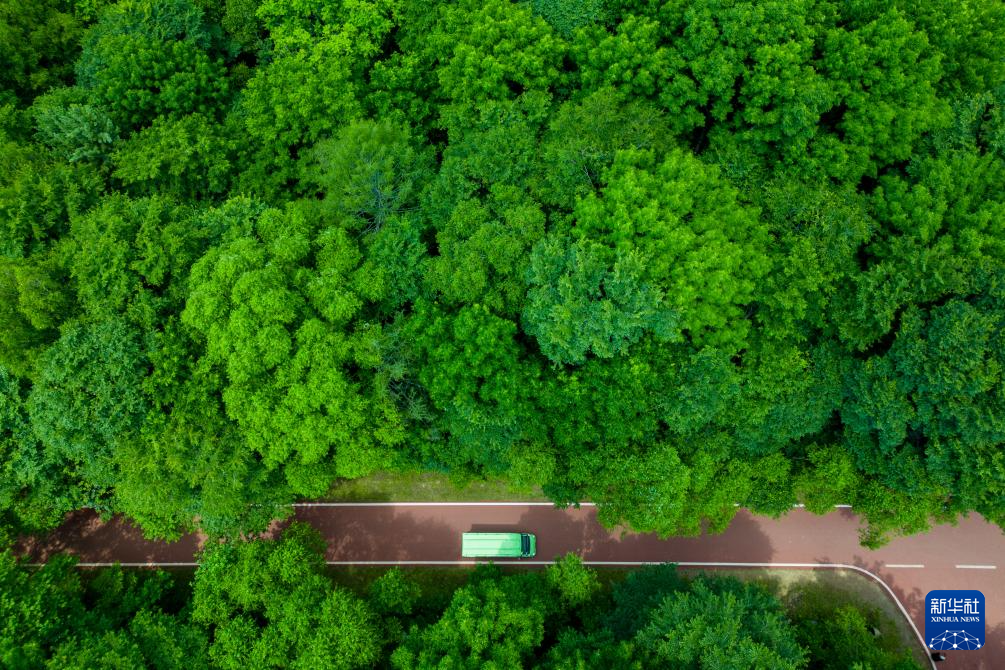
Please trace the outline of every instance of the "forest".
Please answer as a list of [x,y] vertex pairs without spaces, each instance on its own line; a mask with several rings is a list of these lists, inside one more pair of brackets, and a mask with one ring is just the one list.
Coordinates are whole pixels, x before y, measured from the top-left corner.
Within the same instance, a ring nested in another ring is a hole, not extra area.
[[[80,507],[126,515],[153,537],[171,539],[196,528],[220,539],[260,531],[295,500],[323,498],[337,482],[386,471],[446,472],[457,481],[495,478],[543,492],[558,505],[595,501],[603,522],[671,536],[725,528],[739,506],[777,516],[799,502],[816,513],[850,503],[864,521],[860,540],[869,547],[972,512],[1005,526],[1005,4],[991,0],[0,0],[0,537],[43,531]],[[658,640],[711,601],[748,609],[764,595],[723,580],[680,585],[670,572],[640,572],[683,595],[671,603],[639,605],[630,579],[605,607],[591,605],[592,576],[569,564],[574,584],[480,572],[437,616],[409,614],[412,587],[390,575],[365,602],[336,591],[319,601],[329,629],[241,581],[199,579],[265,549],[229,547],[209,556],[194,581],[191,606],[173,601],[164,577],[107,572],[97,597],[60,562],[24,579],[26,594],[56,591],[23,653],[62,667],[115,644],[123,653],[156,654],[166,639],[188,639],[219,667],[249,667],[249,654],[324,652],[423,668],[423,648],[466,657],[486,648],[453,620],[494,602],[519,614],[499,618],[496,668],[538,652],[544,668],[586,667],[539,644],[620,659],[623,645],[644,647],[654,668],[693,652]],[[770,636],[773,668],[802,667],[801,634],[765,604],[756,629],[730,632],[750,655]],[[317,565],[302,574],[265,560],[261,583],[315,589]],[[337,632],[349,615],[391,632],[393,650]],[[68,619],[85,630],[68,649],[58,641]],[[586,615],[607,623],[576,628]]]
[[322,537],[308,525],[292,524],[278,540],[212,544],[193,576],[156,570],[76,570],[70,557],[60,557],[35,572],[16,565],[9,551],[0,555],[0,666],[15,669],[82,670],[132,668],[163,670],[244,670],[248,668],[433,670],[446,668],[480,670],[552,670],[702,668],[784,670],[921,670],[880,610],[808,584],[784,604],[763,585],[710,574],[686,578],[671,564],[652,566],[604,580],[572,553],[542,571],[502,572],[499,567],[484,563],[451,584],[435,586],[445,572],[422,581],[398,567],[348,588],[325,572]]

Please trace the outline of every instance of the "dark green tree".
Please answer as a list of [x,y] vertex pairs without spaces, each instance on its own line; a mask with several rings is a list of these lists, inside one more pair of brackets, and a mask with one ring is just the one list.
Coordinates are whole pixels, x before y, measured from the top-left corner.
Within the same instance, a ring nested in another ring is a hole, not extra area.
[[543,640],[548,606],[534,597],[542,595],[521,587],[527,581],[512,577],[503,579],[480,579],[455,591],[449,606],[438,621],[423,627],[413,626],[391,656],[391,665],[400,670],[420,670],[443,667],[500,669],[529,667],[532,655]]
[[66,82],[72,73],[72,62],[77,52],[83,24],[68,5],[73,4],[59,0],[47,0],[26,4],[10,0],[4,0],[0,5],[0,105],[11,103],[27,104],[36,95],[51,86]]
[[522,318],[523,329],[536,339],[543,353],[554,363],[582,364],[589,353],[602,358],[609,358],[623,353],[648,332],[664,341],[679,340],[680,317],[678,312],[669,307],[662,290],[644,280],[644,259],[636,250],[615,251],[589,240],[573,241],[563,237],[547,237],[534,246],[526,277],[529,288]]
[[902,642],[892,623],[875,608],[848,598],[847,592],[804,585],[791,595],[791,614],[799,643],[806,648],[813,667],[829,670],[847,667],[849,659],[854,659],[853,667],[880,670],[918,670],[921,666]]
[[81,56],[76,66],[76,83],[105,108],[120,129],[139,128],[148,125],[159,115],[213,114],[227,97],[228,89],[222,58],[201,8],[191,0],[136,0],[111,5],[104,9],[97,24],[84,34]]
[[137,438],[150,405],[142,390],[143,380],[149,370],[149,362],[143,352],[137,330],[119,318],[90,324],[73,324],[65,329],[61,338],[39,357],[39,372],[27,401],[32,427],[52,460],[67,463],[97,495],[116,484],[115,455],[119,446]]
[[697,578],[691,583],[687,591],[667,598],[651,612],[648,623],[640,630],[636,638],[641,652],[648,658],[643,665],[654,668],[672,666],[684,668],[763,669],[796,669],[806,667],[806,653],[798,644],[794,628],[786,618],[777,600],[759,587],[734,580]]
[[33,432],[25,405],[25,386],[4,369],[0,367],[0,461],[2,465],[0,482],[0,542],[12,541],[18,533],[42,531],[57,526],[65,513],[83,503],[73,481],[65,475],[63,460],[46,451]]
[[205,552],[193,586],[193,620],[208,627],[211,631],[210,656],[215,666],[223,668],[273,667],[350,669],[372,667],[379,657],[381,637],[376,616],[367,604],[343,588],[336,588],[324,574],[323,541],[317,532],[305,525],[295,524],[285,530],[281,540],[227,543],[212,546]]
[[534,386],[538,371],[534,361],[522,359],[516,337],[518,329],[512,321],[496,316],[485,306],[477,303],[462,308],[456,313],[447,312],[435,303],[420,301],[404,328],[403,337],[409,342],[413,352],[416,374],[442,418],[440,425],[450,435],[446,447],[435,442],[429,446],[435,450],[425,456],[461,470],[469,468],[493,474],[503,473],[511,463],[510,447],[519,440],[535,436]]

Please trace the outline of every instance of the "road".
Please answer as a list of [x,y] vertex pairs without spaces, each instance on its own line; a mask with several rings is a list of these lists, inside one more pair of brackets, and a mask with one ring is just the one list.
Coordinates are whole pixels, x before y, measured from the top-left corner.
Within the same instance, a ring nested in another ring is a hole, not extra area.
[[[543,564],[567,552],[579,552],[587,563],[598,565],[634,565],[652,562],[675,562],[685,566],[728,567],[765,566],[831,569],[842,565],[879,581],[912,621],[923,645],[925,593],[935,589],[978,589],[986,598],[987,642],[980,651],[947,652],[948,661],[939,668],[990,670],[1005,668],[1005,538],[1001,530],[976,515],[953,526],[938,526],[926,534],[897,539],[875,552],[859,546],[857,539],[858,520],[849,508],[818,517],[798,508],[779,520],[760,517],[741,510],[728,530],[721,535],[666,539],[605,529],[598,523],[594,506],[558,510],[548,503],[307,503],[296,506],[294,518],[314,525],[328,541],[327,558],[331,564],[460,564],[461,532],[520,530],[538,534],[537,564]],[[204,538],[192,534],[170,544],[145,540],[139,530],[120,519],[104,524],[88,512],[77,512],[46,540],[22,542],[19,552],[40,562],[57,550],[77,554],[84,564],[192,565]]]

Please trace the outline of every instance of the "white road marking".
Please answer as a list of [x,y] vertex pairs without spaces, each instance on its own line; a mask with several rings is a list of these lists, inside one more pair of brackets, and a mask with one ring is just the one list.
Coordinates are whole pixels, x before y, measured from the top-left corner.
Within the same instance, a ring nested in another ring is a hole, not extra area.
[[[927,654],[927,646],[917,627],[904,606],[889,585],[877,575],[859,566],[837,563],[759,563],[737,562],[676,562],[676,565],[686,567],[726,567],[749,568],[801,568],[824,569],[846,569],[856,571],[872,579],[880,585],[894,601],[914,632],[918,641]],[[479,561],[326,561],[330,565],[474,565]],[[674,561],[606,561],[582,560],[585,565],[608,566],[637,566],[654,565]],[[552,561],[518,561],[495,561],[499,564],[528,565],[552,565]],[[934,661],[930,660],[931,666],[935,670]]]
[[[554,502],[517,502],[507,501],[503,502],[481,501],[473,501],[471,502],[316,502],[294,503],[289,506],[296,507],[385,507],[402,506],[451,507],[474,506],[535,506],[556,507]],[[593,507],[595,503],[582,501],[579,505],[583,507]]]
[[[555,503],[551,502],[531,501],[526,502],[512,501],[497,501],[429,502],[394,502],[382,501],[380,502],[304,502],[278,505],[276,506],[305,507],[384,507],[405,506],[452,507],[475,506],[535,506],[556,507]],[[570,508],[578,504],[581,507],[595,507],[597,503],[591,502],[570,503]],[[852,508],[850,504],[836,504],[833,508]],[[805,508],[805,504],[794,504],[792,508]],[[741,503],[734,503],[734,507],[741,507]]]
[[[904,606],[888,584],[875,574],[859,566],[837,563],[759,563],[737,562],[676,562],[676,565],[684,567],[726,567],[749,568],[800,568],[823,569],[846,569],[855,571],[865,575],[881,585],[897,606],[902,614],[909,623],[918,641],[927,652],[927,646],[917,627]],[[330,565],[474,565],[479,561],[465,560],[463,561],[326,561]],[[601,566],[637,566],[654,565],[671,561],[606,561],[584,560],[583,564]],[[552,565],[551,561],[518,561],[497,561],[498,564],[519,565]],[[934,662],[930,660],[931,668],[935,668]]]
[[924,564],[884,564],[884,567],[891,568],[925,568]]
[[[111,567],[115,566],[128,567],[162,568],[163,567],[196,567],[200,564],[197,562],[76,562],[75,567]],[[26,563],[25,565],[32,567],[43,567],[46,563]]]
[[[837,504],[832,506],[835,508],[850,508],[853,506],[849,504]],[[794,508],[805,508],[805,504],[801,503],[798,503],[793,505]]]
[[[887,593],[896,604],[902,614],[909,623],[922,647],[927,650],[925,642],[906,609],[894,592],[879,576],[859,566],[837,563],[762,563],[740,562],[675,562],[680,567],[757,568],[776,568],[846,569],[858,572],[877,582]],[[474,565],[482,561],[466,560],[428,561],[416,560],[412,561],[401,560],[399,561],[325,561],[329,565],[436,565],[451,566]],[[118,565],[124,567],[194,567],[199,564],[195,562],[79,562],[77,567],[106,567]],[[584,560],[583,564],[599,566],[635,566],[656,565],[674,561],[608,561]],[[552,565],[554,561],[529,560],[495,561],[504,565]],[[960,567],[976,567],[992,568],[996,566],[956,566]],[[31,563],[32,567],[44,565],[39,563]],[[931,661],[931,667],[935,670],[936,666]]]
[[997,565],[984,565],[962,564],[958,564],[954,566],[959,569],[981,569],[992,570],[997,569]]

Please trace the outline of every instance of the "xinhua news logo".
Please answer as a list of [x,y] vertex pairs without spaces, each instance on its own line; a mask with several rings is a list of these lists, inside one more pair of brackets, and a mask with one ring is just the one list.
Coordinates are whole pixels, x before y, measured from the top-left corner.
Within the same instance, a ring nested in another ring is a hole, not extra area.
[[985,639],[985,599],[982,593],[976,590],[934,590],[926,594],[926,614],[925,637],[930,649],[939,651],[956,650],[978,650],[983,646]]

